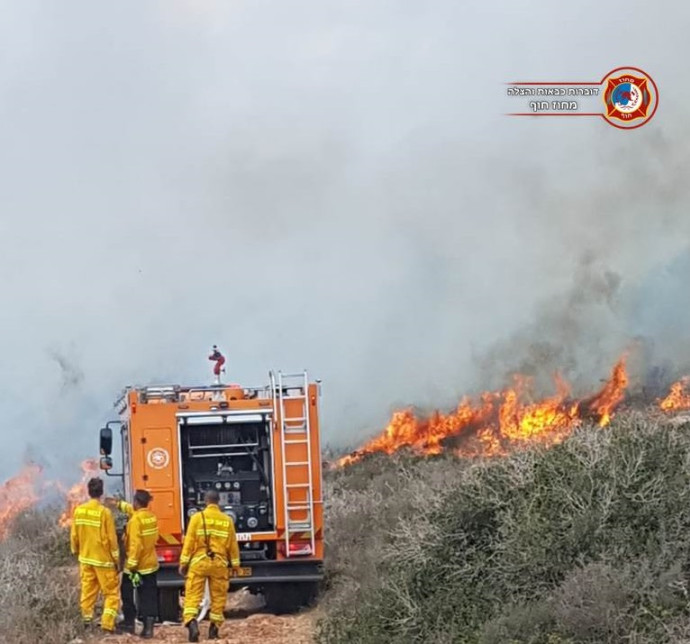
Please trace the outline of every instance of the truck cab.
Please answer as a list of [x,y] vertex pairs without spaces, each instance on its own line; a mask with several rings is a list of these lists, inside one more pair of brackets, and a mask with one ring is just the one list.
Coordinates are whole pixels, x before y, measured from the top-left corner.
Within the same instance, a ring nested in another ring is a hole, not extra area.
[[[171,385],[126,388],[116,403],[118,419],[107,423],[100,433],[101,468],[110,476],[121,477],[126,501],[131,501],[135,489],[147,489],[153,496],[150,508],[158,518],[160,535],[157,547],[160,569],[158,574],[159,618],[163,621],[178,621],[183,579],[177,571],[185,531],[191,517],[203,507],[203,494],[211,488],[220,492],[220,508],[233,519],[241,552],[241,567],[230,580],[230,587],[248,587],[252,593],[262,593],[270,610],[287,613],[311,602],[323,577],[323,511],[319,419],[320,382],[310,382],[306,372],[288,375],[271,372],[266,387],[252,388],[221,384],[198,387]],[[113,428],[119,429],[123,471],[113,474],[112,450]]]

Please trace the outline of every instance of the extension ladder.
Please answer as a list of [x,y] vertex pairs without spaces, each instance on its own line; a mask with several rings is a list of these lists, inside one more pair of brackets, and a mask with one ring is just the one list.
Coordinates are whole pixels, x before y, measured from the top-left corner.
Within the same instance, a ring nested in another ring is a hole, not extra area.
[[[282,478],[284,506],[285,544],[285,557],[307,553],[301,552],[291,552],[290,545],[291,537],[299,533],[308,534],[311,548],[309,554],[315,554],[314,505],[312,461],[308,392],[308,376],[306,371],[298,374],[284,374],[279,371],[276,379],[271,372],[271,384],[274,398],[275,422],[279,422],[281,434]],[[291,449],[290,446],[302,445],[306,449]],[[290,392],[295,390],[300,393],[294,394]],[[301,455],[295,459],[295,453]]]

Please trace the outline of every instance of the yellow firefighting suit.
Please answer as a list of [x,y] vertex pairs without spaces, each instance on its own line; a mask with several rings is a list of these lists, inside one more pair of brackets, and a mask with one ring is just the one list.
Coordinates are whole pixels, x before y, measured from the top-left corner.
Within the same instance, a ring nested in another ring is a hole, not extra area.
[[104,599],[104,605],[101,625],[104,630],[112,631],[115,627],[115,622],[119,608],[119,589],[117,565],[119,558],[119,549],[112,513],[95,498],[75,508],[72,521],[70,537],[72,554],[77,555],[80,565],[81,595],[80,601],[82,616],[85,623],[90,623],[93,619],[94,607],[100,590]]
[[144,507],[136,510],[132,505],[123,501],[118,501],[118,509],[128,517],[124,539],[125,558],[124,573],[121,586],[121,594],[124,622],[128,624],[134,624],[136,613],[134,597],[134,575],[138,575],[139,581],[137,588],[137,603],[141,617],[155,617],[158,613],[158,602],[156,576],[159,566],[156,550],[156,545],[159,534],[157,519],[153,513]]
[[155,547],[158,539],[158,532],[157,518],[152,512],[145,508],[134,510],[133,506],[123,501],[119,501],[118,507],[128,518],[124,541],[126,552],[125,572],[136,571],[143,575],[155,572],[160,568]]
[[223,623],[225,606],[229,585],[229,565],[235,568],[240,566],[240,555],[233,520],[219,510],[218,505],[209,504],[206,509],[192,516],[185,537],[180,564],[189,568],[185,584],[185,597],[183,615],[185,625],[197,617],[200,604],[203,598],[206,581],[208,580],[211,599],[210,614],[210,621],[218,626]]

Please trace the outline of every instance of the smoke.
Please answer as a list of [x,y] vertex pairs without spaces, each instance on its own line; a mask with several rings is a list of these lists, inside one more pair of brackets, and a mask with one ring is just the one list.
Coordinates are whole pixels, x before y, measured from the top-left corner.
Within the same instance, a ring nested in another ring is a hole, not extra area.
[[57,349],[49,349],[47,353],[57,365],[60,371],[61,385],[60,389],[62,394],[65,395],[71,390],[79,388],[84,379],[84,374],[78,363],[67,354]]
[[[598,264],[592,254],[585,254],[574,272],[569,290],[536,307],[535,320],[511,336],[497,343],[477,360],[481,376],[479,381],[492,388],[502,387],[511,372],[515,371],[538,379],[536,383],[542,387],[553,386],[552,375],[558,372],[571,382],[574,378],[596,374],[598,370],[603,375],[611,366],[611,357],[608,347],[622,351],[622,344],[629,340],[623,329],[618,328],[620,275]],[[591,386],[593,382],[589,378],[583,386]]]
[[[158,381],[202,383],[211,381],[207,352],[215,342],[228,356],[228,378],[249,385],[264,384],[268,369],[308,370],[324,382],[324,439],[333,445],[355,443],[384,423],[392,407],[410,403],[445,406],[515,363],[561,365],[583,379],[601,377],[633,333],[653,339],[660,356],[688,336],[678,319],[684,293],[659,291],[654,271],[664,272],[686,248],[689,231],[685,113],[689,93],[682,79],[688,7],[675,4],[673,12],[642,2],[625,6],[626,38],[612,37],[620,31],[620,5],[590,1],[573,6],[520,2],[315,2],[182,1],[57,4],[30,0],[20,3],[0,1],[2,182],[0,223],[2,404],[0,475],[16,470],[28,445],[57,473],[73,479],[79,461],[95,452],[98,426],[113,415],[111,404],[123,385]],[[590,80],[628,63],[652,73],[662,96],[653,122],[634,132],[617,131],[598,119],[511,119],[502,115],[503,81],[524,78]],[[645,301],[660,315],[645,314]]]

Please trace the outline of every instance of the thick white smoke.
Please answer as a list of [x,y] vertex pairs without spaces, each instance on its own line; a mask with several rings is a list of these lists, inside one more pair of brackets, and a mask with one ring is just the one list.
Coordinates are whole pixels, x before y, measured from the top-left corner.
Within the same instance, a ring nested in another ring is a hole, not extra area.
[[[230,378],[249,384],[263,384],[268,368],[308,369],[324,381],[324,437],[331,444],[352,444],[382,425],[395,404],[451,405],[459,392],[482,385],[486,352],[507,337],[550,339],[552,326],[539,327],[543,307],[571,306],[584,261],[593,273],[617,275],[617,294],[648,288],[633,312],[618,309],[586,324],[567,350],[587,377],[600,377],[599,362],[609,365],[631,332],[657,336],[661,352],[674,333],[687,339],[686,326],[670,322],[687,311],[687,291],[661,293],[658,272],[687,246],[689,229],[685,108],[690,97],[684,77],[688,7],[681,3],[560,3],[501,1],[390,2],[181,0],[58,3],[2,0],[0,69],[2,164],[0,232],[0,318],[2,475],[16,470],[26,452],[71,475],[77,462],[95,451],[97,430],[121,386],[155,380],[202,383],[210,378],[206,353],[215,342],[228,354]],[[620,132],[598,119],[513,119],[503,116],[503,82],[518,79],[596,79],[618,65],[640,65],[654,76],[661,91],[660,108],[652,123],[634,132]],[[650,295],[665,297],[655,318],[643,309]]]

